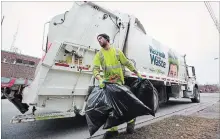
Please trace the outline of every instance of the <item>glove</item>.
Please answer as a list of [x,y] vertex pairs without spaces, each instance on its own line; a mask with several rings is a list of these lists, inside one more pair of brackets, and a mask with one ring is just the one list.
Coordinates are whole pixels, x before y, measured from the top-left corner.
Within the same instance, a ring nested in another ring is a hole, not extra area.
[[105,86],[105,80],[101,79],[99,81],[99,86],[100,88],[104,88]]
[[143,79],[140,73],[137,74],[138,78],[138,81],[142,81]]

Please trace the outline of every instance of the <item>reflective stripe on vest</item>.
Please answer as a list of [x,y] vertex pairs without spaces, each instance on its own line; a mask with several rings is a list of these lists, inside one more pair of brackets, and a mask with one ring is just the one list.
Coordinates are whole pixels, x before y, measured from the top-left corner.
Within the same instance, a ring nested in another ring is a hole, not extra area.
[[124,65],[128,65],[129,63],[129,61],[128,61],[124,63]]
[[113,69],[121,68],[121,64],[116,64],[118,65],[110,66],[104,66],[106,67],[106,71],[109,71]]
[[116,58],[119,62],[119,64],[112,66],[106,66],[104,63],[104,56],[102,52],[100,50],[99,52],[101,65],[104,71],[109,71],[113,69],[121,68],[121,66],[119,58],[119,50],[115,48],[114,49],[116,52]]
[[100,66],[95,66],[94,65],[93,70],[95,69],[100,70]]
[[118,61],[120,61],[119,58],[119,50],[116,48],[115,47],[116,53],[116,57]]
[[101,51],[99,52],[101,65],[103,69],[104,72],[106,68],[105,69],[104,60],[104,56],[102,52]]

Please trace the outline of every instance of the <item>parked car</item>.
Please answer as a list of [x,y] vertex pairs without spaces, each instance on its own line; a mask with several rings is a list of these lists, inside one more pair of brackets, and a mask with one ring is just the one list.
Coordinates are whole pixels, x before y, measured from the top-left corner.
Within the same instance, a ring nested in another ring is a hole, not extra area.
[[7,97],[4,94],[6,93],[11,95],[9,96],[13,96],[15,95],[19,97],[20,98],[22,98],[22,91],[24,87],[28,86],[31,82],[31,80],[20,78],[15,78],[1,77],[1,99],[5,99]]

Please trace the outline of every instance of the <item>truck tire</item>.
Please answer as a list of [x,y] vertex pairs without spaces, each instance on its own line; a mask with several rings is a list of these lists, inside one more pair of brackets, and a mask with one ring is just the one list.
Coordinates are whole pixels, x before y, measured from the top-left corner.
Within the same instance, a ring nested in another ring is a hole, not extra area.
[[154,87],[154,109],[155,107],[154,112],[156,113],[159,108],[159,98],[157,89]]
[[200,95],[199,91],[195,86],[193,90],[194,96],[194,98],[191,98],[191,101],[194,103],[200,103]]

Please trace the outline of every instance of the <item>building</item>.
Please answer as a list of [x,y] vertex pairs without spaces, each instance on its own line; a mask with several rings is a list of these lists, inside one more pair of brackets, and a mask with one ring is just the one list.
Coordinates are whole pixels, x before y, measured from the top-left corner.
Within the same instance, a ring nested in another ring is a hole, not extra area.
[[220,86],[217,84],[206,84],[204,85],[199,85],[199,90],[203,93],[218,93],[216,92],[220,93]]
[[30,56],[26,55],[18,54],[13,52],[1,50],[1,77],[11,78],[11,77],[15,78],[32,79],[34,78],[34,75],[36,67],[40,60],[40,58]]

